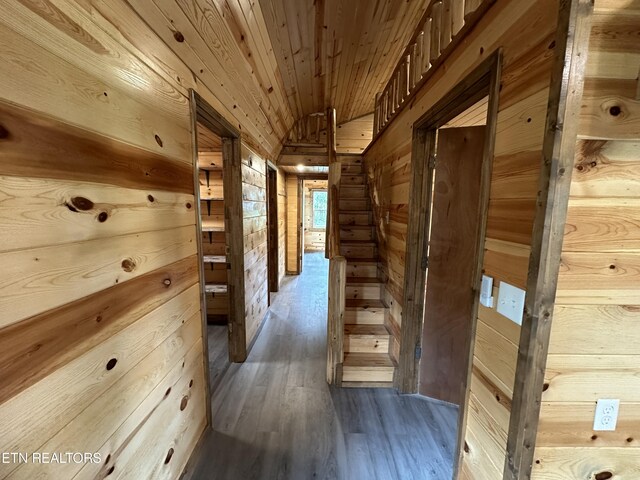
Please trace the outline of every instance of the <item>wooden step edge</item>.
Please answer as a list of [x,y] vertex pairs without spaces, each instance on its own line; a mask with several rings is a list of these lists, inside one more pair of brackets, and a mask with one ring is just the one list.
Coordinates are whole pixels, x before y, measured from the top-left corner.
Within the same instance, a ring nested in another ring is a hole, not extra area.
[[202,228],[202,232],[209,232],[220,233],[224,233],[225,231],[224,227],[207,227],[203,226]]
[[347,215],[358,214],[372,214],[371,210],[353,210],[339,209],[339,214]]
[[359,276],[361,277],[346,277],[346,283],[349,284],[368,284],[366,285],[382,284],[384,283],[380,278],[376,277],[365,277]]
[[369,382],[361,381],[363,382],[349,381],[344,381],[341,383],[341,387],[346,388],[394,388],[393,382]]
[[[345,333],[344,331],[345,336],[351,336],[384,337],[391,337],[392,334],[386,324],[351,324],[345,323],[344,327]],[[370,330],[376,330],[372,332],[362,332],[369,329]]]
[[358,225],[342,224],[344,225],[340,225],[340,230],[346,230],[344,231],[353,230],[362,230],[371,229],[375,227],[375,225]]
[[200,200],[203,201],[223,201],[225,200],[221,197],[200,197]]
[[386,309],[388,307],[384,301],[380,299],[345,299],[345,308],[349,309],[364,308],[364,309],[373,308],[379,309],[381,308]]
[[379,263],[379,262],[378,258],[369,258],[351,257],[345,256],[347,263],[356,264],[364,264],[371,265]]
[[384,369],[395,368],[396,366],[388,353],[360,353],[344,352],[343,368],[353,367],[356,368],[360,367],[371,368],[377,368]]

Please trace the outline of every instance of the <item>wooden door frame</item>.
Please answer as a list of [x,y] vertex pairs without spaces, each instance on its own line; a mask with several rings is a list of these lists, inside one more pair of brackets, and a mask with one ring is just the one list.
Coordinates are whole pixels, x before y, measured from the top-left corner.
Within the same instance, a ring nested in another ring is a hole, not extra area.
[[267,188],[267,226],[268,230],[267,239],[268,304],[271,305],[271,293],[279,291],[278,273],[279,266],[278,235],[278,212],[277,167],[268,160],[266,170],[267,176],[266,180]]
[[476,260],[473,277],[474,303],[472,308],[471,333],[467,347],[469,354],[464,402],[460,407],[455,472],[460,464],[460,454],[463,450],[472,363],[483,262],[491,178],[498,108],[502,58],[502,53],[500,48],[490,55],[464,79],[454,87],[413,125],[412,156],[412,177],[411,182],[404,282],[405,299],[401,329],[401,345],[398,370],[394,385],[403,393],[416,393],[418,388],[419,363],[423,327],[428,240],[427,229],[430,222],[430,207],[432,198],[432,180],[435,169],[431,159],[436,148],[436,131],[443,125],[485,97],[489,96],[485,139],[480,182],[480,199],[477,210],[478,230],[476,241]]
[[297,248],[298,252],[297,265],[297,270],[298,274],[302,273],[303,266],[304,246],[304,211],[303,213],[304,205],[304,179],[297,175]]
[[[229,333],[228,341],[230,361],[236,362],[245,360],[247,354],[246,341],[246,330],[244,310],[244,242],[242,221],[238,221],[242,214],[241,140],[239,131],[206,102],[195,90],[189,89],[193,154],[194,188],[194,198],[196,218],[198,259],[203,256],[201,207],[198,171],[197,125],[199,122],[222,139],[223,173],[223,186],[226,250],[228,266],[228,287],[229,309],[228,319]],[[209,383],[209,351],[206,306],[205,280],[203,263],[199,260],[199,273],[202,320],[202,335],[204,367],[206,378],[205,392],[208,400],[211,395],[211,387]],[[207,425],[211,426],[212,420],[211,408],[207,408]]]

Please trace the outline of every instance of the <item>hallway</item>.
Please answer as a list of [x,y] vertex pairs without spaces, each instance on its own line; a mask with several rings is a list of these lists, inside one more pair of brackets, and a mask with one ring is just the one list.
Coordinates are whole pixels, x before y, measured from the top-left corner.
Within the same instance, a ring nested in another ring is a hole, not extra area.
[[325,379],[326,346],[327,263],[322,253],[305,254],[303,274],[298,277],[286,277],[279,292],[274,294],[270,314],[246,362],[231,365],[213,395],[213,431],[209,434],[184,478],[189,480],[228,479],[303,479],[312,478],[357,480],[362,479],[449,479],[456,436],[457,409],[412,395],[400,396],[390,389],[335,389],[328,386]]

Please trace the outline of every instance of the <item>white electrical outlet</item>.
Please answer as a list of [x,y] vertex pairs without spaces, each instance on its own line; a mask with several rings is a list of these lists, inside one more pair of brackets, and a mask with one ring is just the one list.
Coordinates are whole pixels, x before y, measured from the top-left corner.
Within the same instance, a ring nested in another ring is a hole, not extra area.
[[595,414],[593,430],[596,431],[615,431],[617,422],[620,400],[616,399],[599,399],[597,402]]

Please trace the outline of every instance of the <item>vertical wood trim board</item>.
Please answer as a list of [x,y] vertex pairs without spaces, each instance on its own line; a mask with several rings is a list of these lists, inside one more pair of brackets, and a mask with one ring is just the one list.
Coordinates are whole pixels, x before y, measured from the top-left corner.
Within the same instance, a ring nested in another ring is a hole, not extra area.
[[[640,392],[637,388],[637,366],[640,359],[640,297],[638,293],[638,254],[640,250],[637,217],[640,188],[637,182],[640,174],[640,117],[637,113],[638,99],[638,72],[640,68],[640,44],[631,40],[640,30],[640,5],[633,2],[596,0],[593,6],[584,81],[575,151],[566,167],[571,181],[565,228],[560,232],[563,244],[544,379],[532,477],[537,480],[561,478],[601,478],[630,479],[640,477],[638,433],[640,429]],[[620,398],[620,410],[616,431],[593,431],[595,403],[600,398]]]

